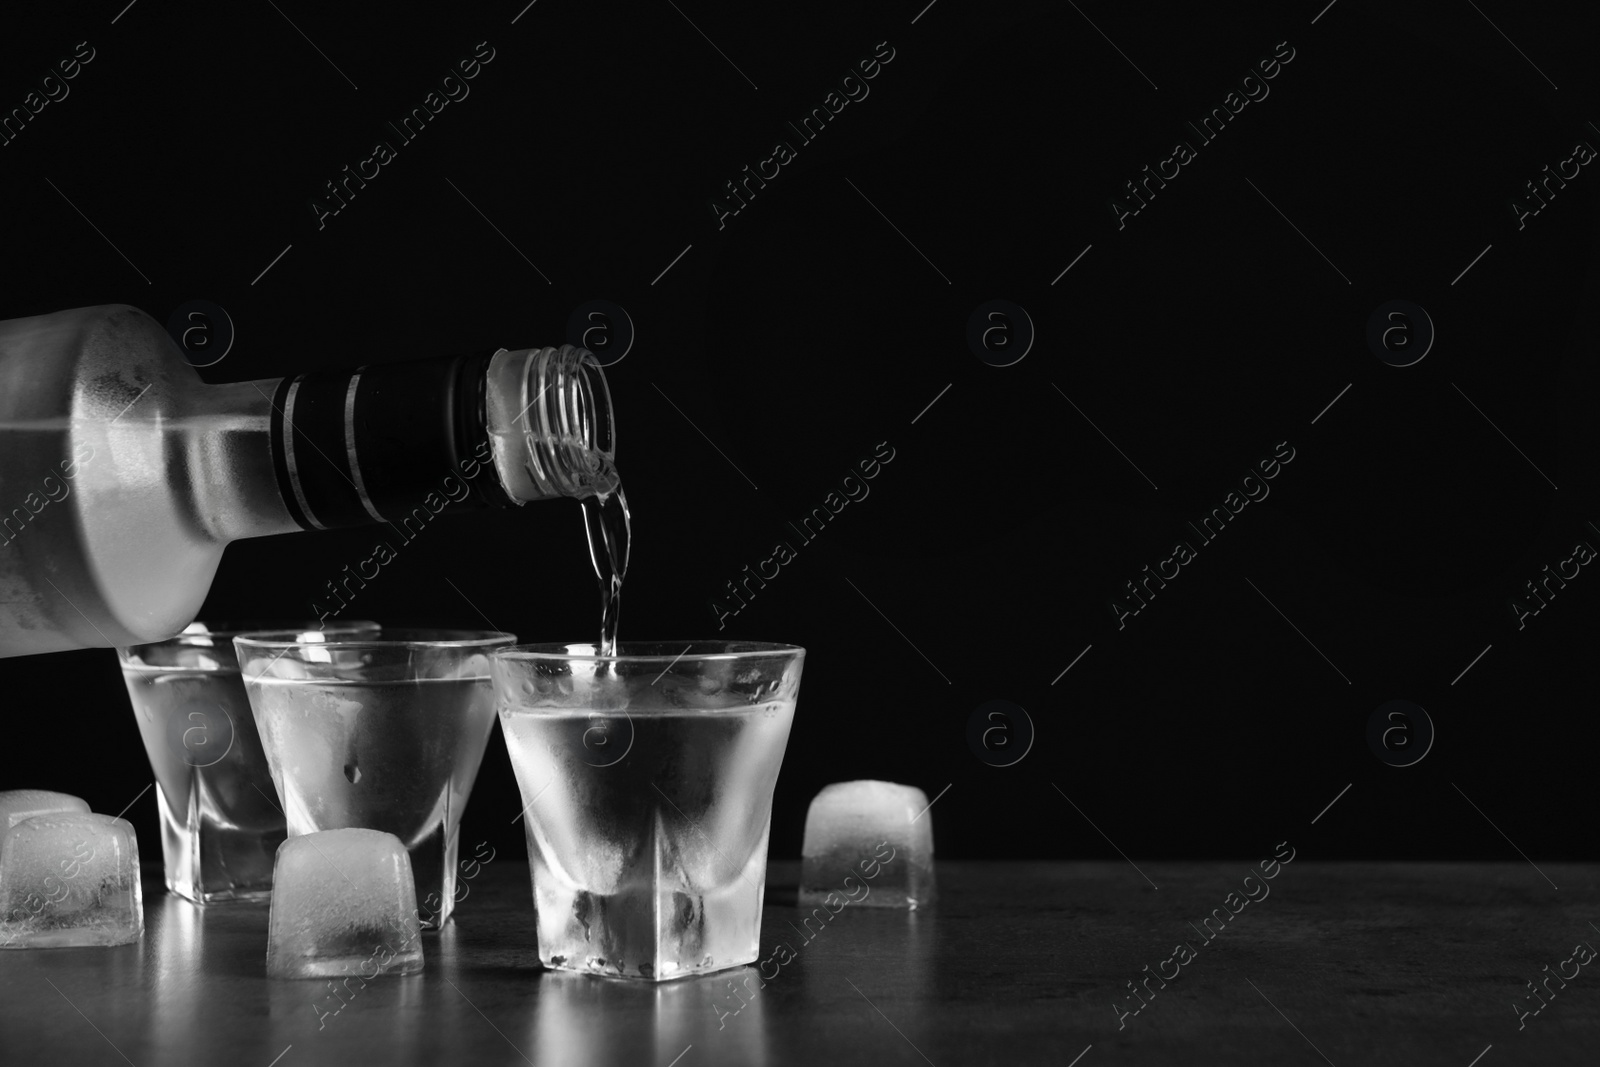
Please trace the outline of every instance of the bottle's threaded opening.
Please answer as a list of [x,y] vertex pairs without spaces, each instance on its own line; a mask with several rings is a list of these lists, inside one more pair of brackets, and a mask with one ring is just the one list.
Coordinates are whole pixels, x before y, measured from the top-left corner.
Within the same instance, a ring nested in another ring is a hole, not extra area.
[[559,496],[578,498],[609,495],[619,484],[614,462],[615,430],[609,390],[599,362],[590,351],[570,345],[499,352],[490,361],[486,394],[486,418],[496,466],[505,490],[515,501],[525,502]]

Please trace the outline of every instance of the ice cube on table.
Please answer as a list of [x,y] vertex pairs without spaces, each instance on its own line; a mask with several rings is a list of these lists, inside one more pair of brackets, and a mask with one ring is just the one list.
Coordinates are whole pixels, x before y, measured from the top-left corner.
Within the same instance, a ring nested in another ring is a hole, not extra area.
[[270,910],[267,974],[277,978],[374,977],[420,973],[424,965],[412,866],[404,845],[393,833],[349,828],[310,833],[287,838],[277,850]]
[[927,794],[915,787],[871,779],[829,784],[811,801],[805,825],[799,900],[803,906],[824,903],[829,897],[867,906],[915,909],[935,899],[932,823]]
[[143,933],[142,895],[136,834],[130,822],[112,816],[81,811],[31,816],[13,825],[0,842],[0,948],[34,948],[120,945],[138,941]]
[[0,792],[0,841],[2,841],[10,827],[25,819],[38,815],[57,813],[89,813],[91,807],[80,798],[68,794],[43,790],[23,789]]

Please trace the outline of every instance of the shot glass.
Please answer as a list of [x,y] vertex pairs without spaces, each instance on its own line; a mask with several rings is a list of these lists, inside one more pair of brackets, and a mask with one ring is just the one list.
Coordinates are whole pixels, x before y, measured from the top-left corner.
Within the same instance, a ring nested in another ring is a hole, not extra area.
[[495,715],[488,653],[516,641],[513,634],[491,631],[383,629],[376,634],[257,633],[235,637],[245,687],[290,836],[335,829],[360,828],[390,832],[404,842],[411,860],[423,927],[435,931],[449,919],[455,902],[459,824],[481,763]]
[[549,968],[652,981],[669,980],[746,964],[757,960],[772,799],[798,695],[805,650],[793,645],[724,641],[620,643],[615,656],[600,656],[593,645],[522,645],[498,650],[492,655],[497,707],[522,798],[541,961]]
[[[143,744],[156,779],[166,886],[172,893],[200,905],[270,899],[275,852],[287,833],[241,678],[232,639],[237,633],[268,627],[318,629],[319,623],[286,621],[271,623],[195,623],[170,640],[117,648]],[[331,633],[377,633],[377,623],[352,621],[325,628]]]

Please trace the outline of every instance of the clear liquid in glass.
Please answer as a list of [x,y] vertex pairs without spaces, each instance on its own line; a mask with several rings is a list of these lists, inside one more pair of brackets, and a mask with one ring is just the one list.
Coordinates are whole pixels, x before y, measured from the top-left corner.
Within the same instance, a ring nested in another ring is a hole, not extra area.
[[[704,711],[655,711],[626,717],[599,712],[504,708],[501,721],[523,796],[537,795],[538,814],[526,822],[538,917],[540,954],[546,966],[652,980],[715,970],[757,958],[771,794],[792,722],[792,700]],[[597,728],[630,743],[625,756],[599,767],[589,740]]]
[[199,904],[270,899],[275,853],[286,835],[285,819],[273,794],[268,765],[239,673],[225,670],[155,670],[125,668],[123,672],[145,749],[156,777],[166,881],[169,891]]
[[291,835],[351,827],[385,831],[400,837],[410,855],[424,927],[437,928],[448,919],[455,901],[459,824],[480,765],[494,717],[494,689],[489,677],[371,681],[312,680],[265,677],[248,681],[264,745]]

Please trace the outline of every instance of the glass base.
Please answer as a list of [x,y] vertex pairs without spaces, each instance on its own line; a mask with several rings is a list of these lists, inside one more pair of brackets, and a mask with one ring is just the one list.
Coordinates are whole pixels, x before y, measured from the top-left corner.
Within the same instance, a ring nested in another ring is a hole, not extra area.
[[541,962],[546,970],[572,974],[580,974],[648,985],[659,985],[719,973],[723,971],[743,968],[756,963],[759,953],[751,955],[749,959],[739,962],[718,963],[694,969],[685,969],[680,972],[658,977],[648,977],[641,973],[625,973],[605,967],[584,967],[553,963],[541,957]]
[[270,887],[263,889],[227,889],[208,892],[197,891],[194,886],[175,881],[168,876],[166,886],[170,893],[196,905],[207,906],[234,904],[270,904],[272,893]]
[[399,976],[423,973],[424,961],[422,950],[418,947],[397,955],[385,965],[379,966],[372,953],[354,955],[310,957],[291,961],[269,960],[268,978],[306,979],[358,977],[368,981],[381,976]]
[[416,844],[407,849],[414,875],[419,918],[423,934],[436,933],[452,916],[457,903],[459,828],[449,828],[441,821]]
[[537,913],[539,956],[546,968],[648,982],[664,982],[716,972],[757,962],[760,952],[759,939],[764,887],[766,850],[766,839],[733,881],[705,890],[647,882],[605,894],[572,887],[542,863],[536,848],[530,859]]
[[281,827],[260,830],[219,825],[206,815],[200,801],[200,776],[195,774],[193,792],[185,811],[173,812],[162,789],[156,789],[161,820],[165,883],[171,893],[200,906],[236,903],[270,902],[273,869],[277,848],[287,836]]

